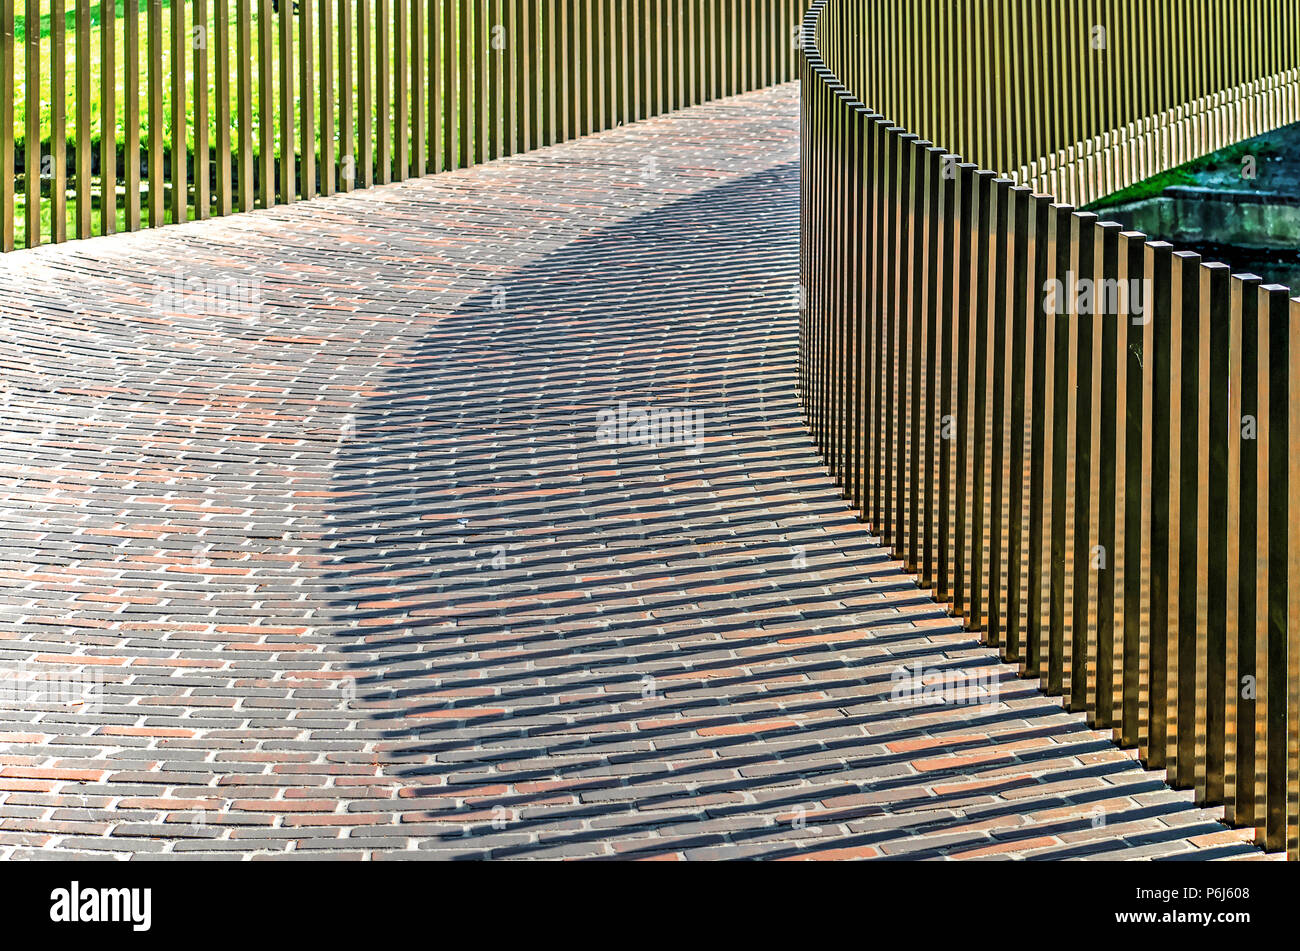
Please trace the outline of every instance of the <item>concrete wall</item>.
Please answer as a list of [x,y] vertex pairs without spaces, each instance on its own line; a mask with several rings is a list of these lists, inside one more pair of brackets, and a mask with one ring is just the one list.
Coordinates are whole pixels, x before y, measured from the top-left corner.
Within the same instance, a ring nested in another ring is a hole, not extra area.
[[1300,247],[1300,205],[1283,196],[1266,193],[1176,186],[1167,189],[1160,197],[1108,207],[1099,212],[1104,219],[1115,219],[1132,229],[1167,240],[1174,244],[1206,242],[1249,249],[1293,251]]

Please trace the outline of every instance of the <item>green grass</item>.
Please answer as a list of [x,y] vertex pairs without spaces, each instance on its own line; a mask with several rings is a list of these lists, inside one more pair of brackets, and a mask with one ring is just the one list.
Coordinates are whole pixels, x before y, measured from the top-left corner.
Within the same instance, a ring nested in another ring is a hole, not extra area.
[[[26,36],[25,15],[20,8],[16,13],[15,22],[15,43],[24,43]],[[67,0],[65,14],[65,26],[68,32],[72,32],[75,20],[75,0]],[[39,16],[39,36],[43,38],[50,35],[52,20],[51,14],[45,13]],[[92,4],[90,11],[92,26],[100,24],[102,4]],[[115,18],[122,18],[125,7],[124,0],[115,0]],[[144,11],[147,0],[137,0],[139,12]],[[163,8],[169,8],[172,0],[162,0]],[[17,0],[16,5],[22,8],[22,0]]]
[[[26,53],[24,20],[17,18],[14,65],[16,87],[14,129],[16,148],[20,151],[25,139],[26,110],[31,98],[26,87]],[[90,52],[93,142],[103,133],[99,107],[102,86],[100,6],[91,6]],[[125,13],[122,0],[117,0],[114,28],[116,54],[114,83],[117,106],[114,133],[120,145],[124,140],[122,108],[127,81],[124,72]],[[46,15],[41,24],[40,87],[42,140],[49,141],[52,65],[55,59]],[[165,139],[171,135],[171,0],[163,0],[162,35],[162,71]],[[70,9],[63,58],[66,78],[65,101],[69,142],[75,141],[75,46]],[[230,28],[230,48],[225,52],[232,82],[226,93],[231,108],[232,124],[236,122],[237,69],[236,20],[234,0],[229,0],[227,21]],[[210,112],[208,124],[210,136],[215,134],[215,65],[216,43],[213,16],[209,8],[207,63]],[[147,23],[144,0],[138,0],[140,51],[140,75],[136,77],[144,109],[148,60]],[[193,60],[187,51],[187,74],[186,117],[188,145],[192,148],[194,139]],[[279,40],[278,15],[270,14],[272,72],[278,72]],[[260,96],[260,80],[254,59],[251,80],[254,109],[253,121],[255,138],[259,118],[256,106]],[[254,1],[251,13],[251,55],[255,58],[260,18]],[[354,41],[351,67],[353,96],[356,96],[358,51]],[[188,33],[194,27],[193,6],[185,5],[184,29]],[[295,58],[299,47],[299,22],[296,17],[291,21]],[[376,61],[376,30],[371,28],[371,65]],[[337,64],[337,35],[330,38],[333,56]],[[389,23],[396,25],[395,12],[390,6]],[[141,115],[141,123],[147,122],[147,116]]]
[[[91,85],[91,142],[96,149],[103,135],[110,134],[120,148],[125,142],[124,95],[128,82],[136,82],[140,95],[140,126],[142,150],[148,128],[147,99],[148,34],[145,0],[138,0],[134,13],[139,23],[139,75],[128,79],[125,72],[124,38],[128,4],[116,0],[113,21],[115,48],[113,85],[116,106],[112,131],[106,130],[100,107],[102,99],[101,52],[101,5],[91,7],[90,55]],[[229,89],[217,91],[215,69],[217,51],[213,9],[208,8],[207,76],[209,144],[216,142],[216,96],[225,95],[230,106],[232,143],[238,142],[236,17],[234,0],[227,0],[230,46],[225,52],[230,78]],[[25,147],[26,117],[33,99],[26,87],[26,24],[23,17],[17,17],[14,49],[15,108],[14,127],[15,150],[21,161]],[[39,104],[42,148],[48,154],[52,124],[51,93],[52,64],[57,61],[50,35],[50,16],[41,16]],[[77,141],[75,68],[74,0],[68,0],[64,49],[66,134],[69,150]],[[171,0],[163,0],[161,53],[162,57],[163,141],[171,146],[173,105],[171,97]],[[256,146],[260,139],[261,85],[256,63],[259,20],[256,0],[251,9],[251,51],[252,138]],[[273,152],[280,156],[278,86],[279,39],[278,14],[270,14],[272,82],[270,89]],[[187,45],[185,110],[186,152],[193,155],[195,130],[194,63]],[[295,16],[292,21],[295,63],[294,146],[302,112],[297,68],[299,21]],[[24,195],[19,184],[15,215],[18,244],[25,244]],[[354,23],[351,107],[356,110],[358,53]],[[311,107],[316,115],[316,150],[320,147],[319,87]],[[48,196],[42,202],[42,234],[49,236]],[[187,34],[193,29],[193,6],[184,7],[184,29]],[[377,60],[375,43],[377,30],[370,29],[372,71]],[[328,38],[337,70],[337,33]],[[313,47],[318,46],[319,19],[313,26]],[[69,234],[72,226],[73,203],[69,201]],[[372,128],[377,128],[377,111],[372,108]],[[395,8],[390,6],[389,22],[395,24]],[[318,65],[314,58],[311,72],[319,77]],[[99,234],[99,217],[96,211],[94,229]],[[336,89],[336,101],[345,100]],[[69,162],[69,186],[72,182],[72,170]],[[390,54],[390,70],[396,59]],[[189,216],[193,217],[192,195]],[[353,129],[360,127],[354,117]]]
[[1198,185],[1201,173],[1240,169],[1245,156],[1253,155],[1260,159],[1277,153],[1278,148],[1263,137],[1236,144],[1173,169],[1136,183],[1087,205],[1087,210],[1095,210],[1157,197],[1169,187],[1183,185]]
[[1094,210],[1160,196],[1166,188],[1178,185],[1194,184],[1196,180],[1186,165],[1141,181],[1102,198],[1086,206],[1086,210]]

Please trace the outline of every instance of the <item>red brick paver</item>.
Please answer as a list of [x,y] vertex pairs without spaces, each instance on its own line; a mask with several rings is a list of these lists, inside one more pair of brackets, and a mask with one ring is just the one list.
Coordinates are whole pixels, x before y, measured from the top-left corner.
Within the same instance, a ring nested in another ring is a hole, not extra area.
[[[785,858],[1246,856],[1254,848],[1025,682],[951,622],[855,521],[811,450],[793,395],[797,323],[797,92],[790,86],[724,101],[476,169],[223,220],[6,255],[0,265],[0,656],[9,693],[0,695],[0,857],[185,856]],[[990,704],[895,703],[896,672],[990,675],[1000,690]],[[699,439],[636,443],[640,410],[699,413]]]

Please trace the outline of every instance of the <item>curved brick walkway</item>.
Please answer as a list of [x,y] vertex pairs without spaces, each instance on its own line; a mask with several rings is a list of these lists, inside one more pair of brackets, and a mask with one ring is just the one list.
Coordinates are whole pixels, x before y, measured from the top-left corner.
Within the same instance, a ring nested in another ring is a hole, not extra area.
[[[7,255],[0,266],[0,654],[11,684],[0,702],[0,857],[64,857],[84,854],[393,857],[1255,856],[1247,842],[1021,680],[953,625],[856,524],[809,448],[794,401],[797,192],[796,89],[783,86],[477,169],[236,218]],[[620,407],[701,411],[699,446],[605,444],[599,412]],[[907,706],[890,701],[895,670],[914,667],[999,680],[998,704]],[[82,693],[32,692],[63,674]]]

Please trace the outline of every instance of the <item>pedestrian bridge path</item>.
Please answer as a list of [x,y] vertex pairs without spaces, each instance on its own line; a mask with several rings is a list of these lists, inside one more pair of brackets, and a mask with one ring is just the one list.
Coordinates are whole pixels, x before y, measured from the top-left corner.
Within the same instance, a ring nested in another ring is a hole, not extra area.
[[786,84],[463,171],[238,216],[9,254],[0,261],[0,859],[122,855],[126,857],[553,858],[1262,858],[1250,841],[1040,692],[950,618],[861,527],[826,474],[803,427],[795,392],[798,319],[798,88]]

